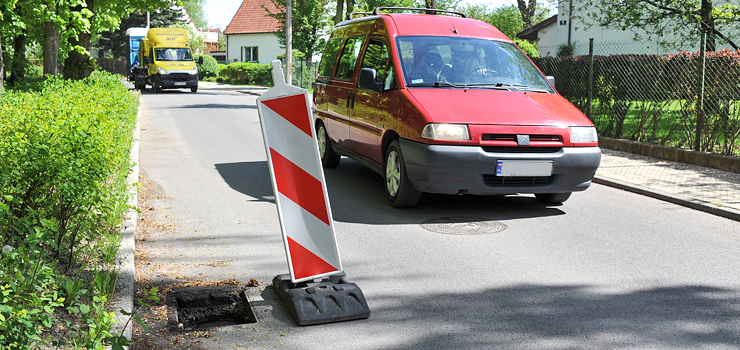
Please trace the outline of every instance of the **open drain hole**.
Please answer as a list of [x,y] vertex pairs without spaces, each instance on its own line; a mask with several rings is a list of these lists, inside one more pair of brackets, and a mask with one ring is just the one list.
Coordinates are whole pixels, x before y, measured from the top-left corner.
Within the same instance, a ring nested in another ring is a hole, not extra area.
[[462,217],[446,217],[427,220],[421,224],[421,227],[429,231],[445,234],[460,235],[475,235],[495,233],[503,231],[508,227],[505,224],[495,221],[480,218]]
[[247,297],[245,290],[231,286],[209,286],[207,287],[194,287],[173,289],[167,296],[168,304],[168,326],[174,330],[193,330],[232,325],[251,323],[256,323],[257,319]]

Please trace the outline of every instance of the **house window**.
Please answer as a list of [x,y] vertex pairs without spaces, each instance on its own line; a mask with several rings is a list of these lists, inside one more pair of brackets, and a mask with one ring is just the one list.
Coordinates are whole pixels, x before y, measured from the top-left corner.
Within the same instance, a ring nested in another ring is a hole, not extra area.
[[242,47],[242,62],[256,62],[259,60],[258,55],[258,47]]

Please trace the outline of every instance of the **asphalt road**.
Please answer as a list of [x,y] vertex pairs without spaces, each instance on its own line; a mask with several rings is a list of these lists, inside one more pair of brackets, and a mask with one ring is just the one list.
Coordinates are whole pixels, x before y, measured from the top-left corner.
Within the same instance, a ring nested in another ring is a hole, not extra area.
[[[497,197],[424,196],[418,208],[402,210],[391,208],[383,197],[381,176],[344,157],[338,169],[325,171],[341,258],[348,278],[362,289],[372,312],[370,319],[298,328],[270,288],[256,293],[254,305],[261,317],[259,324],[213,328],[211,337],[198,340],[205,349],[240,349],[270,347],[290,349],[734,349],[740,348],[740,223],[598,184],[573,196],[561,206],[541,206],[532,195]],[[201,87],[198,93],[179,91],[143,95],[140,167],[142,174],[158,186],[164,195],[155,204],[160,220],[176,224],[176,229],[146,244],[160,273],[147,272],[167,284],[189,278],[197,280],[258,279],[263,287],[277,275],[288,271],[255,103],[256,96],[238,93],[234,89]],[[467,217],[506,225],[502,232],[468,235],[434,233],[420,226],[429,219]]]

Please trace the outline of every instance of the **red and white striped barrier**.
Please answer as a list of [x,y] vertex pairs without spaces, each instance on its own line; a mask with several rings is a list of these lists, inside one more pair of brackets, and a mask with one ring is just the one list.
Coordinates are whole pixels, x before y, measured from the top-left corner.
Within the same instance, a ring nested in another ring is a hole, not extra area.
[[332,218],[327,192],[312,120],[307,90],[286,84],[279,60],[272,61],[274,87],[266,92],[257,99],[257,108],[259,113],[272,182],[287,256],[291,280],[295,283],[341,273],[342,268],[337,247]]

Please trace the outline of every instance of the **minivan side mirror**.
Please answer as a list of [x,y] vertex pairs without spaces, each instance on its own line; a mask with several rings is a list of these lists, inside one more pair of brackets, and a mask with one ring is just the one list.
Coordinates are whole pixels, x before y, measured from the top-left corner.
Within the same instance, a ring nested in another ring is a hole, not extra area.
[[554,76],[546,76],[547,80],[551,83],[554,88],[555,85],[555,80]]
[[371,68],[362,68],[360,72],[359,81],[359,88],[379,92],[381,87],[381,85],[376,82],[376,70]]
[[203,57],[201,56],[200,56],[197,63],[200,65],[202,65],[204,61]]

